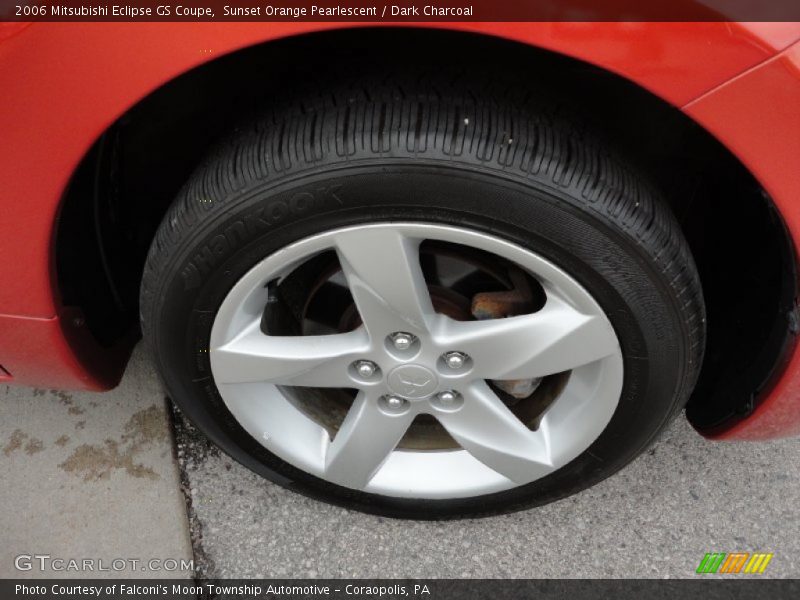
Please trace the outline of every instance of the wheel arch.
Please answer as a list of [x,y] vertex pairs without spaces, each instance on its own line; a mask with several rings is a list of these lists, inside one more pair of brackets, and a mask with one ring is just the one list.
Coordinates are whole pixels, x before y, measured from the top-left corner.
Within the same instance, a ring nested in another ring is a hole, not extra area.
[[[201,64],[164,85],[135,104],[102,133],[76,169],[61,207],[53,251],[58,298],[89,330],[98,347],[83,351],[86,355],[112,345],[130,346],[138,315],[138,288],[145,251],[170,201],[202,155],[243,113],[253,113],[277,83],[301,73],[314,75],[335,59],[359,61],[359,47],[390,40],[402,51],[385,51],[386,60],[423,61],[430,43],[441,44],[485,69],[493,57],[503,57],[501,68],[534,74],[559,87],[558,96],[580,98],[592,93],[592,107],[569,105],[623,149],[636,148],[643,165],[657,182],[669,189],[668,195],[696,255],[714,317],[710,354],[689,409],[698,428],[711,430],[754,409],[758,394],[767,389],[792,341],[783,318],[797,294],[796,262],[790,237],[775,206],[749,171],[709,133],[657,95],[608,70],[543,49],[484,35],[436,30],[394,28],[341,30],[308,34],[252,46]],[[744,281],[752,285],[743,293],[718,273],[734,256],[743,261],[754,247],[765,261],[750,261]],[[742,324],[741,315],[760,308],[771,317]],[[741,365],[747,372],[745,378],[732,380],[726,364]],[[122,373],[125,352],[114,364],[105,363],[103,369]],[[311,56],[301,65],[280,61],[281,56]],[[752,286],[765,264],[768,272],[756,292]],[[253,94],[251,74],[260,73],[258,92]],[[726,300],[736,293],[741,302],[731,308]],[[714,391],[721,382],[727,382],[724,395]],[[658,89],[663,83],[648,81],[646,87]],[[732,195],[740,210],[729,210]],[[733,339],[724,332],[733,324]],[[759,328],[766,328],[770,335],[762,336]],[[689,100],[677,94],[672,101]],[[697,86],[698,93],[710,80]]]

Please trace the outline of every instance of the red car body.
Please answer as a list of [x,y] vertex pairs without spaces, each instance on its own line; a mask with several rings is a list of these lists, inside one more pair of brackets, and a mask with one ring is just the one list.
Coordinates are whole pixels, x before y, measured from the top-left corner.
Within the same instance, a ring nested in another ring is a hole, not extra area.
[[[0,24],[0,176],[3,214],[0,220],[0,256],[3,260],[0,287],[0,382],[24,385],[102,390],[117,384],[131,345],[123,345],[117,353],[103,350],[79,324],[80,316],[61,302],[55,271],[55,238],[62,199],[77,167],[97,138],[119,117],[155,89],[199,65],[248,46],[325,29],[353,28],[353,23],[72,23]],[[775,203],[789,231],[796,251],[800,250],[800,24],[796,23],[438,23],[434,27],[465,31],[505,39],[566,55],[595,65],[631,81],[678,108],[718,139],[744,164]],[[760,439],[800,434],[800,349],[791,347],[771,384],[748,417],[705,435],[719,438]]]

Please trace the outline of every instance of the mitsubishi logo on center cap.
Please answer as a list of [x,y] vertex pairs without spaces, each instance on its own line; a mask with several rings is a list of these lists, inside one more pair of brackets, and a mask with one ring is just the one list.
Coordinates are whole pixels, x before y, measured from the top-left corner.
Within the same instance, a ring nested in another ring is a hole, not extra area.
[[408,399],[419,399],[427,397],[434,393],[438,387],[438,381],[436,375],[430,370],[420,365],[411,364],[400,366],[391,371],[387,380],[388,386],[393,393]]

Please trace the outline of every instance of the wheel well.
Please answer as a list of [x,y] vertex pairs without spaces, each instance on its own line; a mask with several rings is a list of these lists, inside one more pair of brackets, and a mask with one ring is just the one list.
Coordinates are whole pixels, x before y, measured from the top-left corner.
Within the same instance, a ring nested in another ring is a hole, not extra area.
[[375,68],[377,72],[390,72],[392,68],[415,69],[429,73],[502,72],[549,97],[639,164],[665,193],[686,234],[698,264],[708,310],[708,345],[700,381],[686,412],[699,429],[710,430],[750,413],[793,342],[793,311],[797,288],[796,262],[790,238],[777,210],[750,173],[718,142],[684,114],[627,80],[582,62],[528,46],[473,34],[418,29],[382,28],[316,33],[272,42],[227,55],[195,69],[163,86],[128,111],[98,139],[75,173],[62,206],[56,245],[57,282],[64,305],[80,308],[90,331],[100,344],[110,346],[138,327],[138,292],[145,257],[155,231],[174,196],[209,149],[248,115],[257,114],[276,97],[303,88],[305,82],[328,78],[345,78],[355,69]]

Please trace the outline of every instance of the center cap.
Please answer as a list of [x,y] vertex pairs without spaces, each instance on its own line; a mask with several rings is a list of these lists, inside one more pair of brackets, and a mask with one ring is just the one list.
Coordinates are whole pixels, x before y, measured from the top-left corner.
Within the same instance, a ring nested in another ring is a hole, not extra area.
[[438,386],[438,381],[436,375],[429,369],[420,365],[412,364],[398,366],[389,373],[387,381],[388,386],[392,392],[407,399],[419,399],[427,397],[434,393]]

